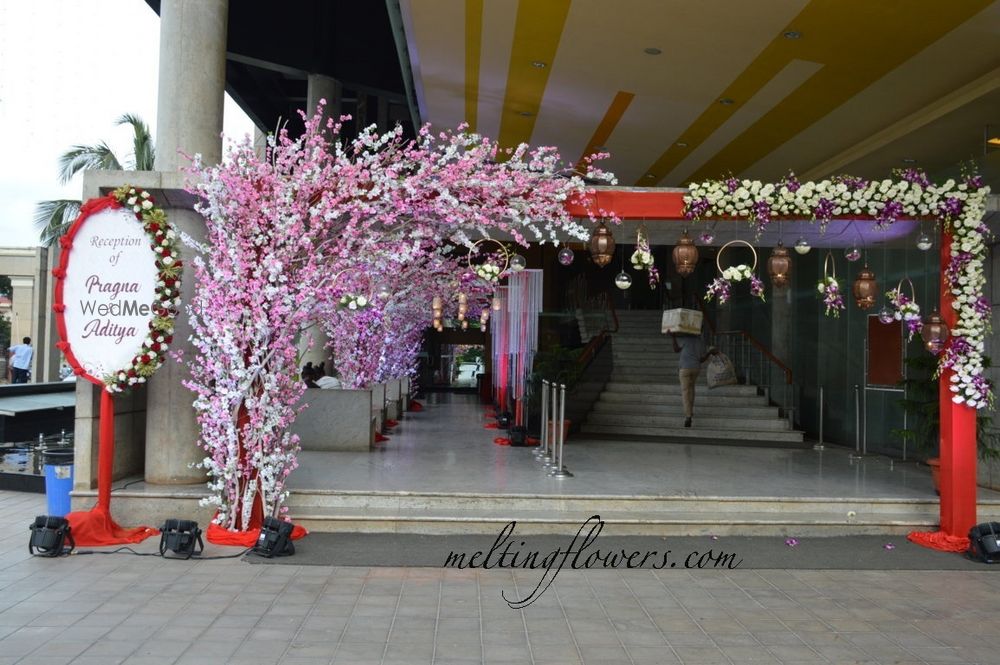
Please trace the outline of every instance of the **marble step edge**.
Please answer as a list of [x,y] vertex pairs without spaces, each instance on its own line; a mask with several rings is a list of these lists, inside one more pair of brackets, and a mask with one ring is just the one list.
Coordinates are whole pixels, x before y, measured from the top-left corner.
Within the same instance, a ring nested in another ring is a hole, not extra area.
[[[667,416],[624,414],[610,414],[606,412],[591,412],[584,421],[584,425],[615,426],[620,425],[638,427],[678,429],[683,428],[684,416]],[[713,415],[711,422],[711,428],[731,432],[744,432],[748,431],[773,432],[788,432],[790,429],[786,420],[775,418],[753,418],[745,417],[725,418]]]
[[640,525],[665,524],[732,525],[803,525],[824,524],[846,526],[884,525],[891,526],[937,526],[937,515],[928,516],[899,513],[876,514],[866,517],[859,515],[851,520],[825,513],[737,513],[715,516],[694,513],[684,514],[645,513],[604,511],[599,513],[566,511],[554,514],[506,511],[479,511],[439,510],[432,513],[422,510],[406,512],[391,509],[347,508],[296,510],[290,506],[289,517],[296,522],[307,520],[430,522],[483,522],[501,525],[514,521],[519,523],[574,524],[578,526],[597,513],[605,523]]
[[[605,387],[605,391],[627,390],[634,393],[636,383],[644,385],[648,392],[679,392],[681,385],[670,383],[656,383],[645,381],[627,382],[619,380],[610,380]],[[751,397],[758,396],[757,387],[752,385],[731,385],[727,386],[721,386],[713,389],[705,388],[710,396],[738,396]]]
[[[680,400],[670,404],[651,402],[612,401],[600,399],[595,402],[591,413],[612,413],[624,415],[683,415],[683,407]],[[721,418],[730,418],[741,417],[763,419],[778,418],[779,411],[777,407],[763,405],[755,406],[751,405],[741,406],[732,405],[720,412],[712,415]]]
[[612,425],[603,425],[584,422],[581,431],[587,434],[599,434],[603,435],[657,437],[675,439],[714,439],[731,441],[760,442],[803,442],[803,433],[795,430],[781,430],[752,432],[736,429],[730,430],[701,428],[696,424],[693,428],[671,427]]
[[[681,396],[679,391],[672,393],[654,393],[648,394],[622,390],[606,390],[601,393],[598,401],[610,404],[648,404],[664,404],[664,399],[670,398],[676,401],[672,402],[680,405]],[[765,396],[716,395],[706,394],[702,391],[697,391],[695,397],[695,405],[716,405],[720,407],[753,408],[769,408]]]
[[937,517],[940,513],[937,503],[906,503],[901,501],[881,503],[858,501],[846,504],[826,503],[819,500],[771,503],[749,499],[739,502],[702,501],[695,503],[668,500],[654,501],[642,501],[623,499],[526,499],[474,497],[437,497],[419,496],[411,497],[332,494],[307,494],[299,492],[292,494],[286,504],[290,511],[306,511],[355,510],[473,512],[509,515],[515,513],[554,515],[569,512],[593,514],[603,512],[634,515],[656,514],[714,516],[744,513],[765,514],[822,514],[848,522],[858,515],[865,516],[890,513]]

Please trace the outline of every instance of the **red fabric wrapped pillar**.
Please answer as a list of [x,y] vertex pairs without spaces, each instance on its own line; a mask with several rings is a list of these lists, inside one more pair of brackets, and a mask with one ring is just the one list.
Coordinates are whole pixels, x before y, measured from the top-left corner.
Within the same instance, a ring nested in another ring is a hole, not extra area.
[[[913,533],[908,536],[911,541],[935,549],[947,551],[965,551],[968,547],[968,531],[977,523],[977,414],[975,409],[952,401],[953,394],[950,390],[952,370],[942,372],[939,382],[941,480],[940,481],[940,531],[929,533]],[[957,325],[957,315],[952,306],[953,298],[944,276],[951,259],[951,234],[947,231],[942,234],[941,253],[941,315],[951,330]]]
[[101,546],[133,543],[137,543],[160,532],[156,529],[149,527],[124,528],[115,523],[110,514],[111,487],[114,461],[114,405],[112,395],[102,387],[101,393],[99,431],[98,474],[98,496],[97,505],[89,512],[71,512],[66,517],[70,524],[75,543],[79,546]]

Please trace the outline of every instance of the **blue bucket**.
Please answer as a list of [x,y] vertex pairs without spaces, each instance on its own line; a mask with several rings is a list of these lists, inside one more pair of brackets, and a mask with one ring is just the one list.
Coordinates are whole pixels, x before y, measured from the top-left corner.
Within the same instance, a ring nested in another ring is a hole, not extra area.
[[71,502],[70,493],[73,487],[74,465],[72,450],[65,453],[45,452],[44,457],[44,463],[45,483],[48,515],[63,517],[71,511]]

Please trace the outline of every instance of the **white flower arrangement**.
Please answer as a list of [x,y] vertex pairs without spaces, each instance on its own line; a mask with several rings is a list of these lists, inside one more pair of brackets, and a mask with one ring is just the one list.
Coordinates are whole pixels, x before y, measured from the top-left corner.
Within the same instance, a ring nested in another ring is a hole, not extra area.
[[490,282],[496,282],[499,280],[502,273],[500,266],[489,262],[476,265],[472,268],[476,275],[485,281]]
[[353,311],[362,309],[370,305],[369,299],[363,295],[355,295],[349,294],[341,297],[339,301],[339,306],[341,309],[345,309]]
[[[691,184],[685,198],[686,216],[691,219],[730,217],[747,219],[760,232],[776,217],[798,217],[818,221],[822,229],[834,217],[866,216],[874,219],[877,226],[885,228],[900,218],[936,217],[953,240],[950,247],[951,261],[945,276],[958,322],[951,329],[948,344],[939,362],[939,371],[952,370],[948,377],[954,402],[976,408],[993,406],[992,386],[983,373],[984,341],[990,330],[990,315],[983,294],[986,279],[984,269],[987,251],[985,236],[988,232],[982,221],[989,191],[978,175],[964,174],[961,181],[950,179],[940,184],[932,184],[923,173],[914,168],[895,172],[896,178],[870,181],[860,178],[841,176],[814,182],[799,182],[792,173],[777,184],[732,177],[724,179]],[[838,288],[833,292],[828,284],[820,283],[817,288],[823,294],[828,315],[836,316],[840,309],[836,300],[842,297]],[[908,310],[900,310],[903,318]]]
[[750,266],[743,264],[730,267],[725,269],[722,273],[723,278],[731,282],[738,282],[752,278],[753,273]]
[[656,264],[651,252],[646,250],[638,249],[631,255],[630,260],[633,268],[639,271],[645,270]]

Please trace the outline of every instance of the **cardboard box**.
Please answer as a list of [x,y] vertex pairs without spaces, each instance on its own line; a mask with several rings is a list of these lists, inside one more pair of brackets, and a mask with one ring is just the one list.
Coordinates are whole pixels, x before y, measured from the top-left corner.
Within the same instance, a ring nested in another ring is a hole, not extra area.
[[702,311],[677,308],[679,309],[664,310],[662,318],[661,329],[661,333],[677,333],[699,335],[701,332],[703,317]]

